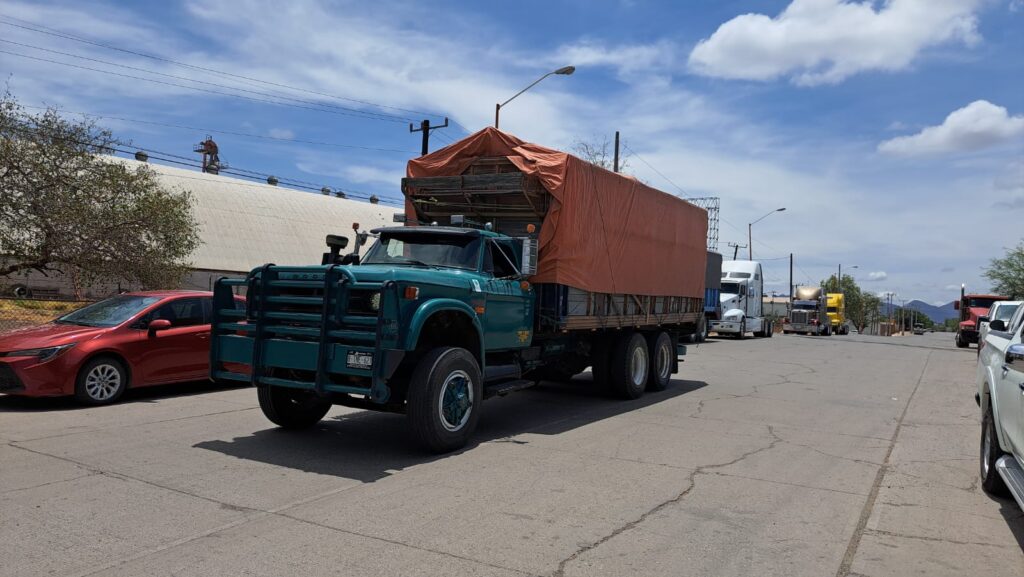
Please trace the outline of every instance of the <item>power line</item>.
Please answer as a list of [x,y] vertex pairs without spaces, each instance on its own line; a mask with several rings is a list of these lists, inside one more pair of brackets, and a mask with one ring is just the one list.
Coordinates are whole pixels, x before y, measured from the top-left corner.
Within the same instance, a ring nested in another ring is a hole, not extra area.
[[[153,155],[150,159],[168,163],[186,166],[193,168],[203,168],[196,159],[140,146],[133,144],[127,145],[115,142],[101,145],[95,143],[63,137],[57,137],[29,128],[22,128],[11,126],[8,129],[24,133],[31,133],[40,134],[50,139],[94,147],[104,151],[113,152],[134,156],[135,151],[120,148],[120,146],[129,146]],[[264,180],[265,177],[274,176],[279,182],[294,188],[320,192],[324,186],[318,184],[282,176],[271,175],[250,170],[231,167],[227,167],[218,172],[252,180]],[[359,199],[368,199],[372,196],[377,196],[383,202],[399,205],[405,204],[403,199],[383,197],[362,191],[339,187],[328,187],[332,190],[340,191]]]
[[[383,148],[328,142],[278,137],[204,127],[197,127],[115,116],[106,115],[77,111],[63,111],[72,114],[77,114],[90,117],[134,123],[216,134],[222,134],[259,139],[302,144],[366,150],[371,151],[390,152],[408,154],[416,154],[416,151],[397,149]],[[48,110],[50,107],[21,105],[21,107],[40,110]]]
[[398,117],[374,116],[368,115],[374,113],[357,113],[331,109],[319,108],[249,96],[181,84],[94,68],[3,50],[0,50],[1,53],[39,61],[131,79],[138,80],[202,92],[259,102],[329,113],[341,115],[375,120],[390,121],[404,124],[408,120]]
[[[0,24],[15,27],[34,32],[62,38],[103,48],[146,58],[200,71],[224,76],[262,85],[268,85],[340,100],[358,103],[384,109],[388,109],[428,116],[444,117],[439,114],[385,105],[369,101],[340,96],[262,79],[231,73],[224,71],[182,62],[155,55],[123,48],[90,40],[38,24],[10,16],[4,15],[0,20]],[[457,125],[468,133],[464,127],[453,121]],[[6,21],[13,20],[22,24]]]
[[688,193],[669,178],[649,163],[642,157],[628,146],[624,141],[622,146],[648,167],[677,189],[681,194],[686,195]]
[[334,108],[351,112],[371,118],[378,118],[382,120],[388,120],[399,119],[404,122],[412,120],[408,118],[400,116],[361,110],[332,104],[290,97],[272,93],[247,89],[239,87],[209,82],[188,77],[164,73],[144,68],[127,65],[32,45],[8,40],[0,39],[0,42],[11,44],[27,48],[87,61],[174,79],[248,93],[273,98],[296,102],[312,106]]

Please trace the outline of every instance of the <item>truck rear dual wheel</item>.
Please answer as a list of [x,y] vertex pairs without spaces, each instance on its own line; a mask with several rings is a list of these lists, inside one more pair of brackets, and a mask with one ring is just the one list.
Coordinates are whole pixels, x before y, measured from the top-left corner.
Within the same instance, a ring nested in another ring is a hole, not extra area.
[[675,351],[672,340],[666,332],[648,333],[647,340],[648,350],[650,359],[649,363],[646,390],[651,391],[662,391],[667,388],[671,380]]
[[608,386],[611,393],[619,398],[628,399],[637,399],[642,395],[647,386],[650,367],[650,354],[648,350],[647,341],[642,334],[635,332],[619,335],[613,344],[611,359],[608,372]]
[[285,429],[297,430],[307,428],[319,422],[326,414],[332,406],[330,402],[309,391],[282,387],[262,386],[257,388],[259,405],[265,416],[272,422]]
[[407,396],[407,414],[415,441],[426,449],[436,453],[448,452],[461,448],[467,444],[477,426],[483,394],[481,371],[475,357],[466,349],[455,347],[440,347],[432,350],[419,361],[412,375]]

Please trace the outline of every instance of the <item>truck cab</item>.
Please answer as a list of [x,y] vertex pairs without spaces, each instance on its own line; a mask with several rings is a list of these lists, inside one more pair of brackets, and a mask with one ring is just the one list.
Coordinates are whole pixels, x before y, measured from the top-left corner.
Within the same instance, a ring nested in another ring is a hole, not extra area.
[[962,286],[960,299],[954,302],[954,307],[959,313],[959,321],[955,338],[956,347],[966,348],[971,344],[978,344],[979,318],[987,316],[993,303],[1009,299],[1005,296],[986,294],[966,294]]
[[832,333],[838,335],[843,335],[848,334],[849,328],[845,314],[845,297],[844,293],[827,293],[826,298],[826,310]]
[[723,262],[721,268],[720,308],[721,319],[711,320],[711,330],[721,335],[732,335],[740,339],[745,338],[747,332],[753,332],[755,336],[770,336],[772,332],[771,323],[764,319],[762,310],[763,304],[764,282],[761,264],[756,261],[733,260]]

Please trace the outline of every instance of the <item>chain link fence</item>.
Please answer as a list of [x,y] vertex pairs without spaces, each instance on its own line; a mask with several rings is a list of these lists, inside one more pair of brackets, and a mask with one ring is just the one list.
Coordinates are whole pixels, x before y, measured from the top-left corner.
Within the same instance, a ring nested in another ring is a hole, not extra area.
[[95,301],[61,300],[54,300],[30,298],[22,298],[0,297],[0,331],[4,331],[43,324],[71,311],[78,309]]

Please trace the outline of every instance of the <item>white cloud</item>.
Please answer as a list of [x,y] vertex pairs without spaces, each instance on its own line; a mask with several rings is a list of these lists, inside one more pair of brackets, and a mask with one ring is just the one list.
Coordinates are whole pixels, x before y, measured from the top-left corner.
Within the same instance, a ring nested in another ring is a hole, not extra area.
[[401,170],[396,171],[383,169],[376,167],[355,165],[357,166],[348,166],[343,169],[345,176],[350,180],[357,183],[376,183],[390,185],[394,187],[401,179],[404,174]]
[[886,280],[888,277],[887,273],[883,271],[877,271],[875,272],[870,272],[864,280],[868,282],[874,282]]
[[294,139],[295,135],[294,131],[289,129],[279,128],[273,128],[268,131],[268,135],[274,138],[285,139]]
[[953,291],[961,289],[960,285],[956,284],[949,284],[945,286],[944,285],[944,290],[949,291]]
[[1024,10],[1024,0],[1011,0],[1008,6],[1009,11],[1015,13]]
[[959,42],[971,46],[979,40],[974,10],[982,0],[900,0],[853,2],[841,0],[794,0],[784,11],[774,18],[761,14],[744,14],[724,23],[710,37],[699,42],[690,54],[689,63],[692,70],[703,75],[732,79],[769,80],[789,76],[796,84],[809,85],[837,83],[852,75],[866,71],[896,71],[905,69],[927,48],[951,42]]
[[914,135],[897,137],[883,142],[878,145],[879,152],[901,156],[914,156],[971,151],[987,148],[1024,136],[1024,116],[1010,116],[1005,108],[993,104],[985,100],[978,100],[949,114],[941,125],[928,127]]

